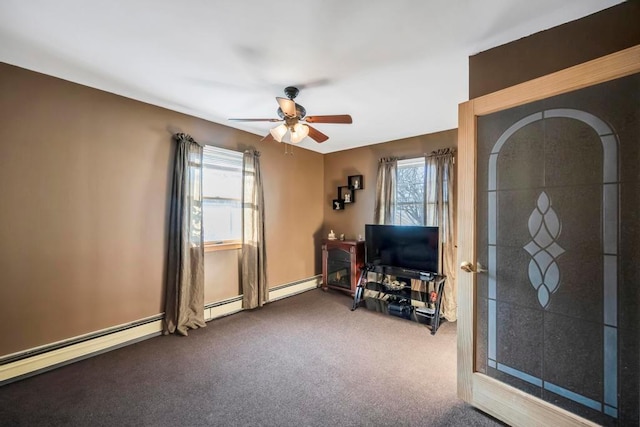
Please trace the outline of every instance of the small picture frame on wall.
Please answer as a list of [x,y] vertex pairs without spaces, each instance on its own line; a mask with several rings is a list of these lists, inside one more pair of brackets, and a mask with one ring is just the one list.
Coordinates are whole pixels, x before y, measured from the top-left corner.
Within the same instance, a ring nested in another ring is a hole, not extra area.
[[364,188],[363,177],[363,175],[351,175],[353,176],[348,176],[348,187],[353,190],[359,190]]
[[344,202],[340,199],[333,199],[332,203],[333,209],[334,210],[343,210],[344,208]]
[[345,204],[355,203],[355,195],[354,190],[350,189],[349,186],[340,186],[342,187],[338,187],[338,198]]

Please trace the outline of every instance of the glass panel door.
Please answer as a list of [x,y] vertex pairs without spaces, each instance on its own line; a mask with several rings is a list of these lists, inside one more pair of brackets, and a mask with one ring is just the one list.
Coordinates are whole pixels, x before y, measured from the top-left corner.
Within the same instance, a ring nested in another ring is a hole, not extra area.
[[640,228],[640,74],[633,75],[508,109],[477,117],[476,246],[477,261],[487,271],[477,275],[475,297],[475,344],[474,371],[601,425],[638,425],[639,384]]
[[347,289],[351,289],[351,255],[349,251],[337,248],[328,250],[327,267],[327,285],[341,287]]

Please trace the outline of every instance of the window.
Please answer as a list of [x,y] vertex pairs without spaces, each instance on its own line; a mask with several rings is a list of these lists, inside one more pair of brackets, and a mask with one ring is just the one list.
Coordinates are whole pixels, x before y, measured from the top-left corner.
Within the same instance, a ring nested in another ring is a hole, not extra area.
[[399,225],[425,225],[425,159],[421,158],[401,160],[397,162],[396,203],[395,217],[393,223]]
[[[419,225],[434,226],[438,225],[438,192],[442,201],[441,211],[448,212],[449,206],[449,189],[450,169],[446,168],[441,178],[442,182],[438,182],[436,162],[430,160],[426,162],[424,157],[401,160],[397,161],[396,202],[395,214],[393,223],[399,225]],[[447,235],[448,221],[444,221],[439,227],[443,227],[443,240]],[[446,212],[439,215],[447,215]]]
[[239,152],[210,146],[205,146],[203,152],[203,222],[205,247],[219,247],[231,244],[235,247],[242,241],[242,178],[243,154]]

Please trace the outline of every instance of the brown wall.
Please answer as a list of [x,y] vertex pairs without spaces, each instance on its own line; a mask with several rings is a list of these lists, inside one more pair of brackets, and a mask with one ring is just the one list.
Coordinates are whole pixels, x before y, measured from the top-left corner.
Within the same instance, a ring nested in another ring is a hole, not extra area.
[[[206,121],[0,63],[0,273],[0,356],[161,313],[162,309],[166,243],[167,210],[173,143],[170,136],[177,131],[187,132],[200,142],[240,150],[253,145],[263,152],[261,158],[265,187],[269,287],[313,276],[320,272],[319,241],[332,229],[351,238],[364,233],[364,224],[373,222],[374,194],[378,158],[390,156],[416,157],[440,148],[456,146],[457,132],[453,130],[324,155],[297,148],[294,156],[284,156],[281,144],[257,142],[260,137]],[[469,61],[471,98],[503,88],[640,43],[640,3],[634,0],[582,19],[472,56]],[[237,251],[206,253],[205,266],[205,301],[211,302],[239,295]],[[364,174],[365,189],[357,192],[356,202],[340,212],[331,210],[331,200],[336,197],[337,186],[346,184],[347,175]]]
[[242,291],[240,280],[240,250],[228,250],[205,253],[204,264],[205,280],[204,298],[205,304],[231,298],[240,295]]
[[[325,222],[323,232],[323,238],[332,228],[336,235],[344,233],[346,239],[356,239],[359,234],[364,235],[364,225],[372,223],[374,219],[375,195],[376,178],[379,159],[385,157],[411,158],[423,156],[437,149],[451,147],[457,147],[457,130],[452,130],[362,147],[328,154],[324,156],[325,180],[324,214]],[[355,192],[355,203],[346,206],[345,210],[333,211],[331,201],[337,197],[337,187],[346,185],[348,175],[363,175],[364,189]]]
[[[321,154],[298,148],[293,156],[285,156],[281,144],[260,142],[258,136],[97,90],[0,63],[0,274],[0,356],[158,314],[163,311],[164,279],[170,177],[174,145],[172,134],[178,131],[189,133],[199,142],[240,150],[253,146],[260,150],[265,189],[266,233],[268,260],[268,282],[270,287],[319,274],[316,240],[323,222],[323,162]],[[237,260],[238,251],[206,253],[206,302],[239,295]]]
[[474,98],[609,54],[630,47],[640,44],[640,1],[634,0],[610,8],[586,17],[477,54],[469,58],[469,99]]

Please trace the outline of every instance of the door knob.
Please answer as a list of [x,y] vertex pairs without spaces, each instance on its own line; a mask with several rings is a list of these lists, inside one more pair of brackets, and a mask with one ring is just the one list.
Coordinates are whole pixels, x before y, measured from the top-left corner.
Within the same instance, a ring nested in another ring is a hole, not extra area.
[[460,264],[461,271],[462,270],[469,273],[474,273],[474,269],[473,264],[467,261],[465,261]]
[[479,273],[487,272],[487,270],[483,268],[481,264],[477,263],[475,267],[471,262],[465,261],[460,264],[461,271],[462,270],[468,273],[478,274]]

